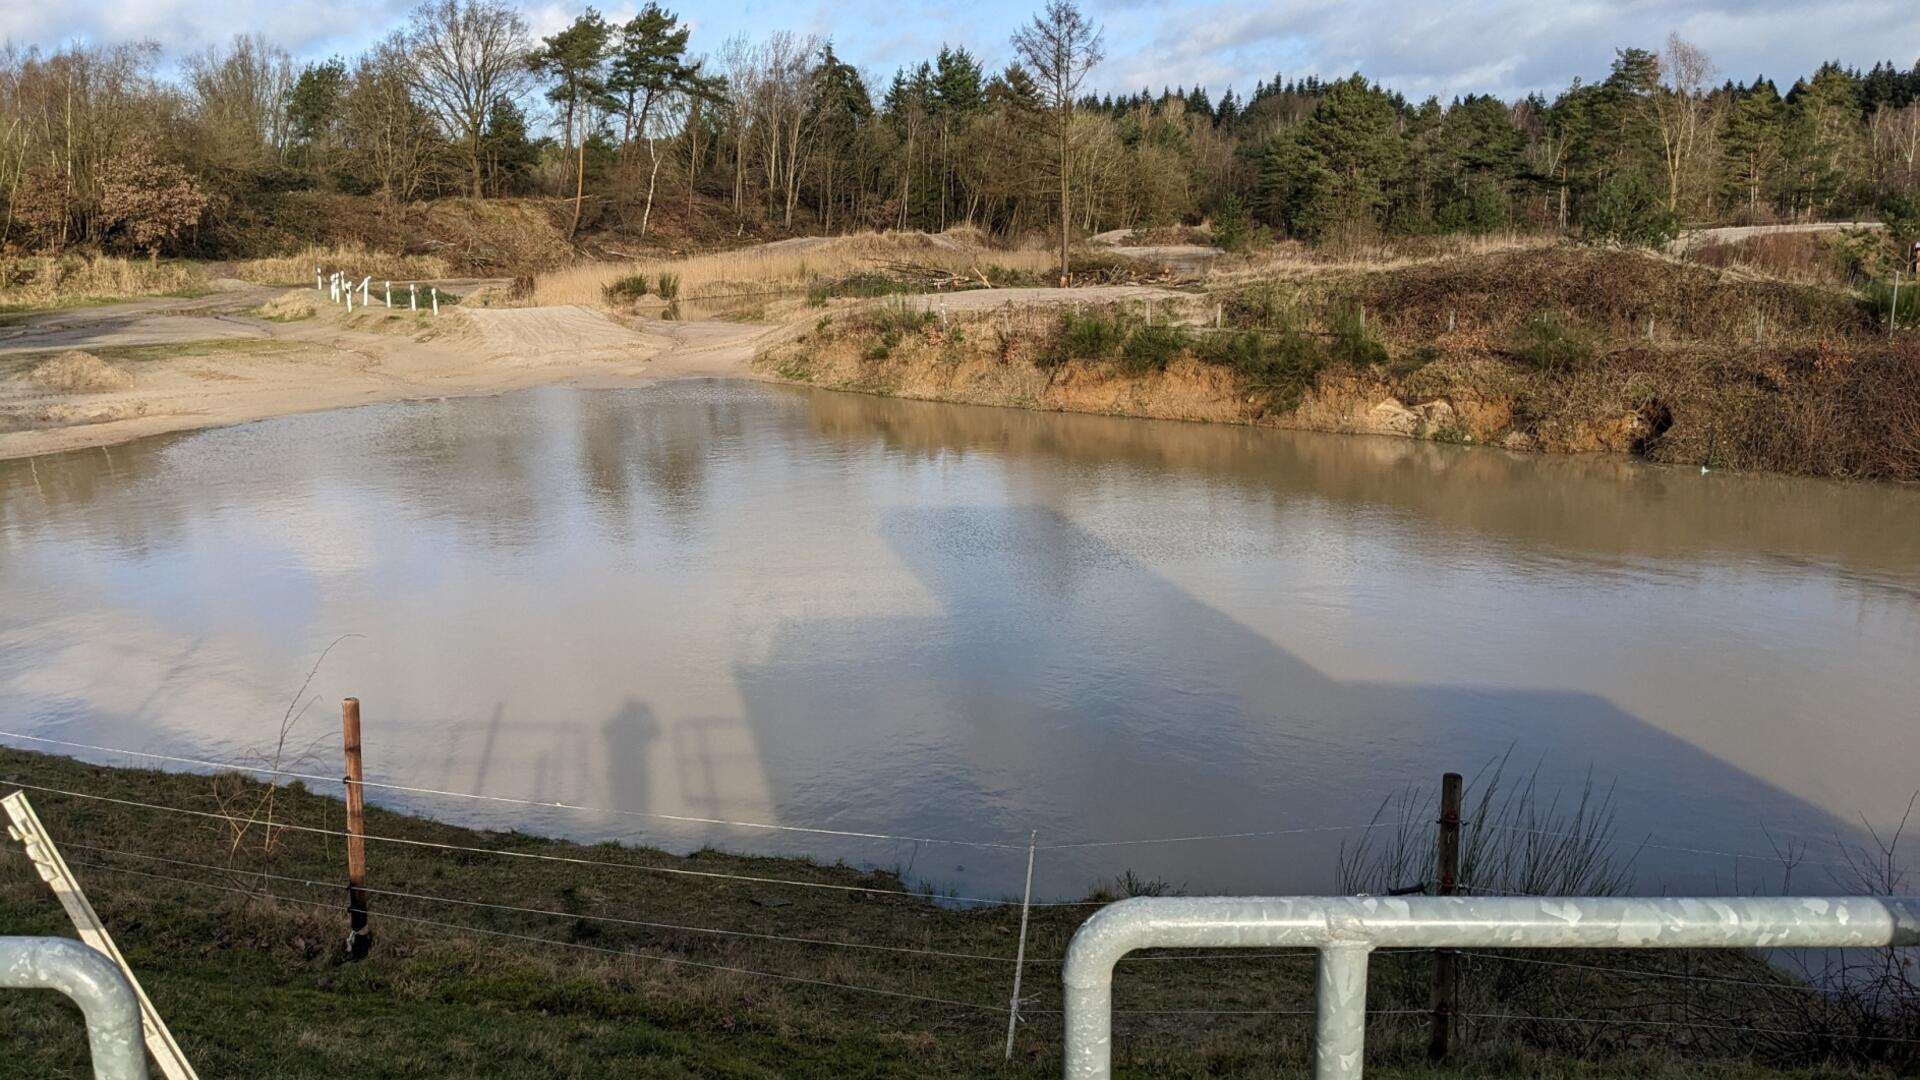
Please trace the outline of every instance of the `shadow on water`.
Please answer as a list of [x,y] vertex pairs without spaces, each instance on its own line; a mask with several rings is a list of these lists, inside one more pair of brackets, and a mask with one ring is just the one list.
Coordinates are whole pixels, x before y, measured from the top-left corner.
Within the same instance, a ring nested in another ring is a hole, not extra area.
[[620,810],[646,810],[650,805],[652,774],[651,755],[661,732],[661,727],[651,708],[630,697],[604,724],[601,731],[601,751],[605,756],[606,782],[612,808]]
[[[441,787],[666,812],[1005,840],[1039,828],[1042,844],[1364,822],[1395,788],[1515,752],[1551,789],[1618,777],[1622,835],[1739,852],[1766,850],[1757,825],[1853,835],[1836,814],[1905,780],[1886,658],[1912,640],[1920,577],[1920,491],[1786,479],[1693,474],[1612,458],[1558,459],[1409,442],[936,405],[740,384],[678,384],[634,394],[553,390],[489,399],[376,406],[0,465],[0,654],[0,704],[45,726],[151,748],[233,748],[237,717],[279,717],[285,678],[344,626],[384,637],[325,672],[402,726],[410,754],[385,775]],[[1127,867],[1197,889],[1320,889],[1330,884],[1339,833],[1045,853],[1040,888],[1060,896]],[[1019,887],[1019,859],[946,847],[899,851],[926,878],[1001,892]],[[1647,849],[1638,861],[1645,887],[1743,887],[1770,867]],[[1746,766],[1801,791],[1799,797],[1699,746],[1760,748]],[[1778,692],[1804,693],[1833,720],[1815,730]],[[1456,624],[1513,632],[1436,651]],[[742,847],[782,851],[780,836],[725,837]],[[583,822],[557,815],[539,824],[574,834]],[[1649,665],[1645,642],[1685,661]],[[1655,571],[1621,587],[1624,563]],[[1420,632],[1379,641],[1394,621]]]
[[[1287,829],[1367,821],[1389,793],[1390,777],[1431,784],[1445,768],[1470,772],[1512,749],[1523,760],[1539,757],[1543,790],[1577,791],[1588,771],[1617,781],[1621,836],[1746,852],[1765,847],[1755,824],[1851,835],[1850,825],[1632,716],[1604,698],[1584,692],[1344,681],[1330,677],[1045,507],[1004,507],[896,510],[882,526],[893,549],[938,601],[938,616],[890,620],[827,620],[788,627],[761,661],[737,670],[750,723],[766,759],[805,765],[773,774],[775,808],[782,806],[781,778],[836,768],[850,808],[871,800],[901,809],[900,828],[1003,838],[1039,828],[1043,843]],[[1126,867],[1200,889],[1307,890],[1328,887],[1340,834],[1305,835],[1045,853],[1042,877],[1051,892],[1071,893]],[[1763,885],[1779,868],[1648,849],[1638,854],[1641,887],[1652,890]],[[890,745],[876,754],[871,728],[848,717],[891,717]],[[941,794],[939,806],[914,797],[922,785]],[[941,870],[964,881],[965,863]],[[1096,835],[1061,832],[1081,822]]]

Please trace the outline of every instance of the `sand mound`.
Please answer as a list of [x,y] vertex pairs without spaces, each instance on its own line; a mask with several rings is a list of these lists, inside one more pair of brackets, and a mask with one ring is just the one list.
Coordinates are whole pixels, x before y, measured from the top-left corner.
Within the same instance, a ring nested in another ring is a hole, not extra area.
[[275,321],[293,321],[315,317],[317,313],[317,307],[312,295],[303,289],[285,293],[261,305],[256,312],[259,317]]
[[36,365],[27,371],[25,377],[28,382],[51,391],[73,393],[103,393],[130,389],[135,381],[132,374],[84,351],[71,350]]

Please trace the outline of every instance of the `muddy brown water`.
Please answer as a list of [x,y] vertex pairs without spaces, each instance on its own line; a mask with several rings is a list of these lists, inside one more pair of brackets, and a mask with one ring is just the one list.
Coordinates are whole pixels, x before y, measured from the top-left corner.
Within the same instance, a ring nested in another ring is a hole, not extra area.
[[[1615,792],[1617,852],[1647,890],[1767,891],[1782,884],[1773,845],[1805,844],[1792,888],[1831,890],[1842,844],[1897,821],[1920,777],[1920,491],[1680,470],[1609,458],[1553,458],[1410,442],[923,404],[733,382],[685,382],[634,391],[555,389],[300,416],[0,465],[0,729],[79,743],[217,760],[271,758],[319,776],[339,776],[337,699],[362,698],[370,779],[596,809],[576,810],[376,790],[374,800],[468,823],[580,836],[798,853],[892,867],[972,896],[1017,891],[1030,830],[1046,845],[1168,840],[1041,850],[1036,891],[1063,898],[1127,869],[1197,891],[1327,890],[1339,850],[1397,789],[1506,756],[1569,800],[1590,773]],[[923,838],[895,840],[700,824],[654,814]],[[283,741],[282,717],[316,656],[335,641]]]

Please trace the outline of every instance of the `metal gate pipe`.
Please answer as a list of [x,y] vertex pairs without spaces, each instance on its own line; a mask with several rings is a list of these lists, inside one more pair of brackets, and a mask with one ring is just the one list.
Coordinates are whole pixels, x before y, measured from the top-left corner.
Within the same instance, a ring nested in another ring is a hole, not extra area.
[[1315,1080],[1358,1080],[1362,1072],[1368,953],[1375,948],[1812,948],[1920,945],[1920,897],[1647,898],[1467,897],[1132,898],[1101,908],[1074,934],[1065,963],[1065,1075],[1071,1080],[1107,1080],[1111,1070],[1111,1006],[1114,965],[1125,953],[1142,948],[1312,948],[1318,950]]
[[80,1007],[86,1020],[95,1080],[148,1080],[139,1001],[122,971],[103,954],[74,939],[55,937],[0,937],[0,988],[51,989],[63,993]]

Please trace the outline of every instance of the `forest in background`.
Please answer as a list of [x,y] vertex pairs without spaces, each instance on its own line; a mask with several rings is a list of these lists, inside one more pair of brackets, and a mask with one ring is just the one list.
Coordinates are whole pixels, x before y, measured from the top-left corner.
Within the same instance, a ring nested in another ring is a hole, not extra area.
[[[1377,236],[1549,229],[1609,241],[1660,244],[1682,225],[1881,217],[1902,237],[1920,220],[1920,62],[1858,70],[1833,63],[1788,78],[1726,79],[1702,50],[1674,36],[1658,49],[1620,48],[1608,72],[1551,96],[1413,101],[1366,78],[1273,77],[1244,93],[1181,85],[1114,96],[1085,89],[1101,55],[1100,29],[1057,0],[993,62],[955,47],[879,79],[842,61],[829,41],[783,32],[695,53],[681,19],[652,3],[624,24],[587,10],[562,32],[537,40],[516,8],[490,0],[432,0],[362,55],[302,63],[268,39],[244,35],[171,64],[154,43],[9,46],[0,56],[0,242],[16,251],[231,255],[248,248],[248,235],[312,197],[352,197],[377,209],[445,197],[568,199],[562,228],[659,243],[662,229],[709,239],[886,228],[938,230],[966,223],[1010,239],[1057,230],[1063,217],[1072,233],[1209,221],[1215,240],[1230,248],[1276,236],[1320,242]],[[1049,71],[1043,42],[1021,40],[1065,11],[1082,21],[1068,64]]]

